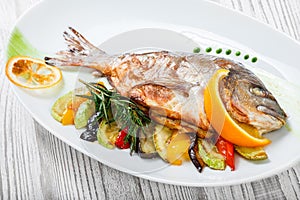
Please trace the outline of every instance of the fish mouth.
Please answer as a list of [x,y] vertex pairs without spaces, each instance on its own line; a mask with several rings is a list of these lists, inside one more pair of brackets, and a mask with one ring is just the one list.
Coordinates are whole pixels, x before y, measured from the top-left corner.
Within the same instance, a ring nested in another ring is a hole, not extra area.
[[286,114],[282,109],[274,109],[274,108],[262,105],[259,105],[255,108],[259,111],[262,112],[267,115],[269,115],[275,118],[280,121],[281,121],[282,124],[285,124],[286,122],[287,115]]
[[250,86],[249,92],[258,97],[262,98],[261,104],[257,105],[256,108],[258,111],[271,116],[277,119],[283,123],[281,124],[285,124],[285,123],[287,116],[285,112],[283,110],[279,105],[272,93],[267,90],[263,85],[263,87],[260,85],[253,85],[253,83],[251,88]]
[[284,124],[286,120],[287,116],[285,112],[281,108],[273,95],[265,88],[261,86],[257,85],[252,85],[252,87],[250,87],[249,92],[256,96],[262,98],[262,104],[257,105],[256,108],[259,112],[263,112],[263,113],[274,117],[280,121]]

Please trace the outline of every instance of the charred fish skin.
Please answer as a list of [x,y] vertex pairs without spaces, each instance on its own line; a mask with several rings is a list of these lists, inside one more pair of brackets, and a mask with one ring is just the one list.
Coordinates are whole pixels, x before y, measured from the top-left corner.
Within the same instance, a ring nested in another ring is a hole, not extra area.
[[131,98],[148,109],[153,109],[161,116],[175,120],[182,120],[183,122],[191,124],[203,130],[208,130],[209,125],[204,108],[204,91],[208,82],[214,73],[220,68],[224,68],[230,71],[229,76],[223,79],[220,84],[220,94],[227,110],[232,117],[237,120],[252,125],[258,129],[261,133],[273,131],[282,127],[286,120],[286,114],[281,108],[276,100],[257,77],[240,63],[235,62],[231,60],[209,55],[185,53],[173,53],[165,51],[137,54],[109,55],[90,43],[78,32],[74,28],[69,28],[70,32],[64,32],[64,37],[68,45],[68,50],[64,51],[58,52],[58,57],[44,57],[47,64],[58,66],[83,66],[93,68],[99,71],[108,78],[111,85],[122,95]]

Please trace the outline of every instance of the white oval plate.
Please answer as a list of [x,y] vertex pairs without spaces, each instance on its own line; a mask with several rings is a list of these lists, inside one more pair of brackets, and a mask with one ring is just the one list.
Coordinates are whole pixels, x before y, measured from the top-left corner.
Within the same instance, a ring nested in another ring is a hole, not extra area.
[[[38,50],[40,54],[27,53],[32,56],[51,55],[66,48],[61,34],[70,26],[76,28],[93,43],[100,46],[105,51],[113,54],[144,49],[167,49],[173,51],[184,51],[191,52],[195,46],[200,46],[202,50],[209,46],[213,48],[212,54],[216,54],[215,50],[220,47],[224,49],[220,56],[227,57],[242,62],[246,65],[254,66],[256,70],[265,70],[288,80],[294,85],[288,88],[291,92],[295,91],[300,83],[298,76],[300,72],[298,66],[298,52],[300,52],[300,45],[295,41],[265,25],[243,15],[205,1],[197,0],[180,1],[168,0],[161,1],[157,0],[147,1],[129,0],[125,1],[67,0],[63,1],[53,0],[45,0],[26,13],[16,24],[16,28],[20,31],[27,42]],[[19,99],[37,121],[58,138],[85,154],[111,167],[133,175],[155,181],[172,184],[192,186],[220,186],[244,183],[273,175],[295,164],[300,159],[299,96],[296,92],[288,98],[292,103],[284,107],[290,117],[289,122],[292,132],[284,128],[276,132],[266,135],[274,142],[266,148],[269,160],[261,162],[250,162],[236,156],[236,170],[231,172],[228,168],[224,171],[211,170],[207,167],[200,175],[191,163],[186,163],[181,166],[167,166],[160,160],[147,160],[134,156],[130,157],[128,151],[108,150],[97,144],[83,141],[79,138],[80,133],[71,126],[63,126],[54,120],[50,114],[51,106],[58,97],[74,88],[78,73],[74,71],[63,71],[64,83],[54,89],[41,91],[28,91],[14,86],[15,92]],[[279,91],[274,91],[282,104],[287,104]],[[9,46],[15,46],[18,51],[18,41],[11,39]],[[232,49],[233,53],[229,56],[224,53],[226,49]],[[258,62],[251,64],[251,57],[258,57]],[[237,57],[233,54],[238,50],[242,52],[242,56]],[[244,61],[243,57],[246,54],[250,54],[250,59]],[[278,87],[285,89],[285,85],[276,85],[271,87]]]

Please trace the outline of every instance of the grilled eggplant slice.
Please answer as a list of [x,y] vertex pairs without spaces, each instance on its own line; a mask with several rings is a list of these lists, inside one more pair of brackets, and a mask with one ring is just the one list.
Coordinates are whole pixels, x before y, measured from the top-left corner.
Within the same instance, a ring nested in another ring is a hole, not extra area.
[[191,144],[188,151],[190,159],[196,168],[199,173],[201,173],[201,172],[206,165],[205,164],[201,157],[200,157],[198,149],[198,138],[196,134],[192,134],[191,132],[190,136]]

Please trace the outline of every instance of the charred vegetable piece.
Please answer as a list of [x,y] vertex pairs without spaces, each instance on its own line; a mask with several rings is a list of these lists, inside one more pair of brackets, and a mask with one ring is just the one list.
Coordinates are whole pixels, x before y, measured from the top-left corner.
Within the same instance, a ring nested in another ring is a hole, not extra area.
[[201,172],[205,166],[205,164],[203,160],[201,158],[198,151],[198,138],[196,134],[191,134],[190,136],[191,144],[188,151],[190,159],[198,171],[198,172],[202,173]]
[[247,147],[235,146],[235,148],[236,152],[246,159],[251,160],[264,160],[268,158],[268,156],[265,151],[262,147],[257,147],[253,148]]
[[145,128],[139,132],[139,137],[138,152],[140,157],[142,158],[146,158],[148,159],[153,158],[157,156],[157,151],[156,153],[155,145],[153,140],[153,136],[154,126],[156,125],[151,124],[147,127],[143,127]]
[[96,133],[99,126],[99,120],[100,120],[102,115],[101,114],[100,112],[97,112],[91,116],[88,121],[87,126],[87,130],[91,130],[96,132],[94,133]]
[[110,149],[114,148],[115,146],[116,139],[119,134],[119,128],[115,122],[108,123],[105,119],[103,119],[100,124],[98,129],[97,134],[98,143],[107,148]]
[[140,157],[145,158],[149,158],[147,159],[153,158],[157,156],[157,154],[153,140],[153,137],[149,137],[145,138],[139,138],[139,153]]
[[89,130],[87,130],[83,132],[80,137],[81,139],[91,142],[97,141],[97,130],[93,131]]
[[213,169],[222,170],[224,170],[226,166],[225,162],[225,158],[219,153],[215,145],[214,145],[210,142],[204,139],[200,139],[199,137],[198,142],[198,151],[201,158],[207,166]]
[[125,140],[126,137],[128,133],[128,127],[125,128],[119,132],[119,133],[116,139],[115,144],[118,148],[122,149],[126,149],[130,148],[130,142]]
[[154,129],[153,140],[155,148],[160,157],[164,160],[167,161],[167,145],[169,144],[170,140],[171,136],[172,138],[173,131],[170,129],[161,125],[156,125]]
[[98,113],[93,114],[89,119],[87,123],[87,129],[81,134],[80,138],[87,141],[92,142],[97,141],[97,132],[99,125],[99,119],[101,118],[100,114],[101,116],[100,112],[96,112]]
[[133,142],[135,142],[134,148],[134,152],[136,153],[140,153],[139,152],[140,138],[138,136],[138,132],[134,141],[133,139]]
[[218,150],[225,158],[226,163],[231,169],[233,171],[235,170],[234,153],[234,148],[233,144],[226,140],[220,136],[217,141],[216,146]]

